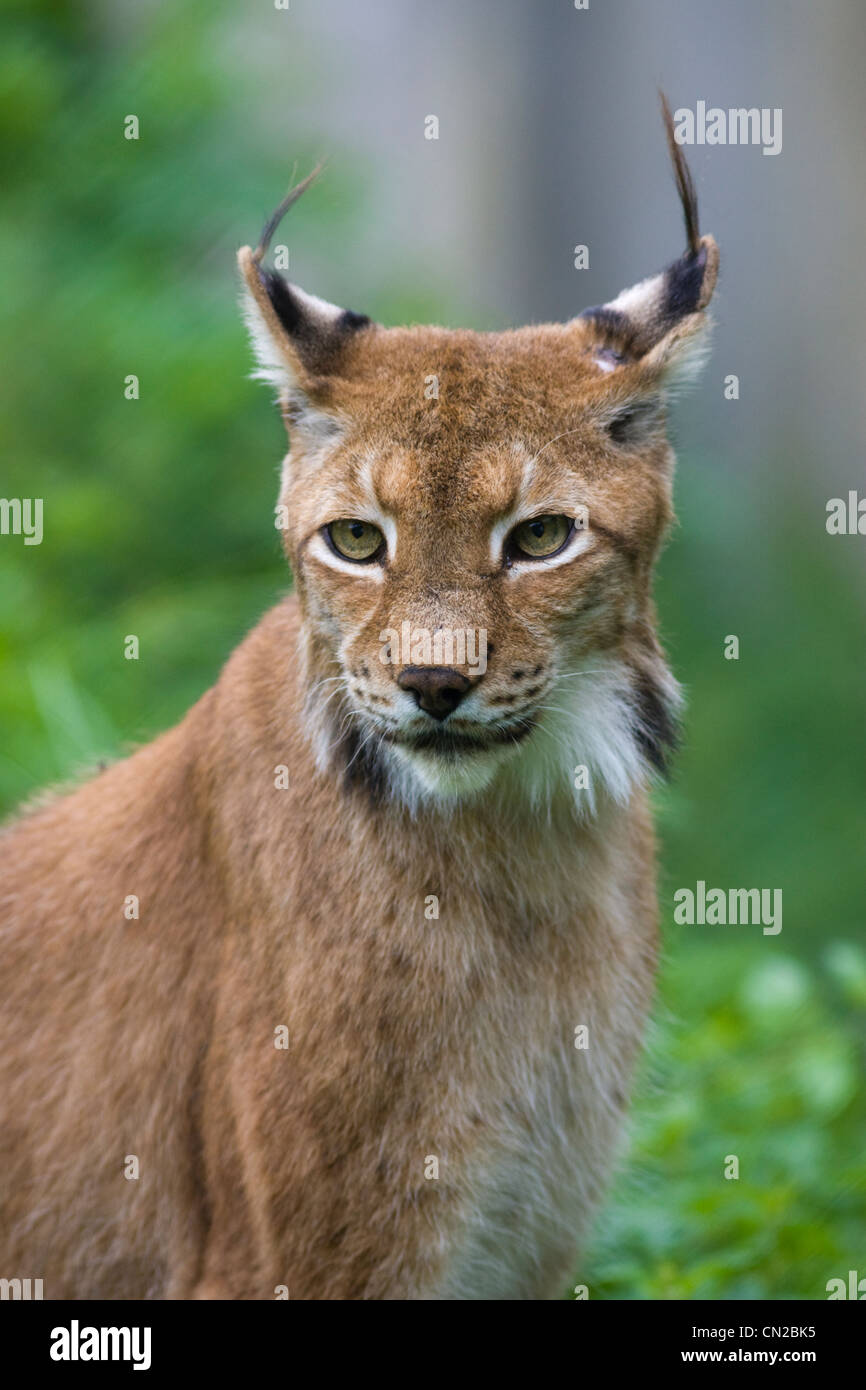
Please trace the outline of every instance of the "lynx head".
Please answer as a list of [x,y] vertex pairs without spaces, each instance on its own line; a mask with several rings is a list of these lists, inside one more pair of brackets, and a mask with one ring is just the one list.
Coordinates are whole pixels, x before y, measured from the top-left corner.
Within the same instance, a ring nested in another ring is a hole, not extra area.
[[388,328],[304,293],[261,264],[275,225],[313,178],[295,188],[271,219],[256,250],[240,250],[247,315],[261,376],[274,385],[291,438],[280,492],[285,544],[303,611],[302,660],[307,719],[320,763],[414,806],[488,792],[548,800],[562,791],[590,813],[604,796],[623,801],[646,774],[663,770],[675,734],[677,693],[657,641],[651,592],[652,568],[671,515],[672,452],[665,431],[671,388],[694,372],[704,353],[707,307],[717,276],[718,252],[712,237],[698,235],[695,191],[665,105],[668,138],[686,221],[688,250],[666,270],[569,321],[486,334],[429,327]]

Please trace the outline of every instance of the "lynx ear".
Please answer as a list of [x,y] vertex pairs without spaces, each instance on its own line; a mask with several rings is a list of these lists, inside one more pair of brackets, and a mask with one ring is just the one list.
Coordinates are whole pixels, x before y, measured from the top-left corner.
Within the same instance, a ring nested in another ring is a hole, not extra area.
[[291,190],[266,224],[256,248],[242,247],[238,253],[238,263],[244,283],[243,309],[258,367],[253,375],[274,385],[281,403],[290,414],[326,388],[326,378],[338,372],[341,354],[350,338],[372,322],[367,317],[335,306],[288,283],[280,273],[261,264],[276,228],[286,213],[315,179],[321,168],[320,164],[300,183]]
[[708,323],[704,312],[712,295],[718,274],[719,252],[712,236],[699,236],[697,195],[681,146],[676,143],[672,116],[665,96],[660,95],[669,148],[686,226],[687,248],[682,257],[660,273],[624,291],[607,304],[585,310],[579,320],[588,331],[588,347],[601,371],[614,372],[620,366],[637,363],[668,378],[690,377],[701,365],[705,354]]

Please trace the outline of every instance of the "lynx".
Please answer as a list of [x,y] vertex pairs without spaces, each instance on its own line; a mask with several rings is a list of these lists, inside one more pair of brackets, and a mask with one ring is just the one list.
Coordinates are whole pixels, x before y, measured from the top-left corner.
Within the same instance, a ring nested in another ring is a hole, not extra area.
[[[259,375],[274,387],[291,439],[278,498],[295,591],[261,620],[180,725],[83,784],[29,809],[3,831],[0,906],[4,1002],[0,1052],[0,1272],[43,1278],[46,1299],[557,1299],[572,1278],[615,1157],[654,984],[657,929],[649,787],[674,745],[679,697],[657,639],[651,591],[653,565],[672,515],[672,452],[665,433],[670,393],[701,361],[719,256],[713,238],[699,235],[694,187],[666,110],[667,135],[686,223],[687,251],[666,270],[569,321],[487,334],[426,327],[387,328],[301,291],[263,263],[275,226],[314,176],[295,187],[239,264]],[[383,634],[404,631],[486,633],[485,666],[407,660],[401,643],[383,660]]]

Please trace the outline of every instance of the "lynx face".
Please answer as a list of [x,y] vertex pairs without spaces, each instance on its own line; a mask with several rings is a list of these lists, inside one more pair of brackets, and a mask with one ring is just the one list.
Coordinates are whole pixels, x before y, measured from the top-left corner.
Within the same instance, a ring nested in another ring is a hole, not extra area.
[[600,794],[624,800],[648,770],[661,770],[674,735],[677,694],[657,644],[650,590],[653,563],[671,515],[672,454],[665,433],[665,406],[672,383],[699,360],[717,264],[715,243],[695,234],[688,252],[667,271],[568,323],[486,335],[432,328],[387,329],[303,293],[260,265],[263,248],[239,253],[247,288],[247,313],[262,376],[276,386],[291,440],[280,493],[285,543],[303,608],[307,718],[322,767],[338,768],[410,803],[472,795],[492,784],[508,793],[516,778],[534,800],[572,789],[579,809],[592,812]]

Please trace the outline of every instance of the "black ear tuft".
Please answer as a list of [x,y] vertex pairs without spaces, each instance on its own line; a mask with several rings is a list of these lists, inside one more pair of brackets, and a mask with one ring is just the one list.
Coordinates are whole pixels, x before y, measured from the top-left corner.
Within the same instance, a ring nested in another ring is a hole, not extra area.
[[289,192],[265,225],[256,248],[242,247],[237,256],[247,292],[244,309],[259,367],[256,375],[274,385],[284,401],[288,389],[310,393],[316,378],[338,373],[342,365],[341,356],[355,333],[372,325],[368,317],[329,303],[291,284],[277,271],[262,264],[270,242],[282,218],[315,179],[321,169],[321,164]]
[[676,142],[672,115],[666,98],[660,94],[667,139],[686,227],[687,248],[683,255],[665,270],[622,292],[608,303],[585,310],[579,317],[592,328],[589,350],[602,371],[615,370],[617,366],[643,358],[684,320],[704,309],[711,298],[718,273],[718,249],[712,237],[699,235],[697,198],[693,180],[682,149]]
[[697,195],[692,175],[685,157],[682,146],[676,142],[673,118],[668,101],[664,93],[659,91],[668,147],[673,166],[676,183],[683,210],[687,239],[687,255],[695,256],[698,252],[700,241]]
[[263,228],[256,248],[251,257],[256,263],[260,263],[268,249],[272,238],[278,226],[290,208],[294,205],[320,174],[324,166],[324,161],[319,161],[310,174],[290,189],[282,201],[268,219]]

